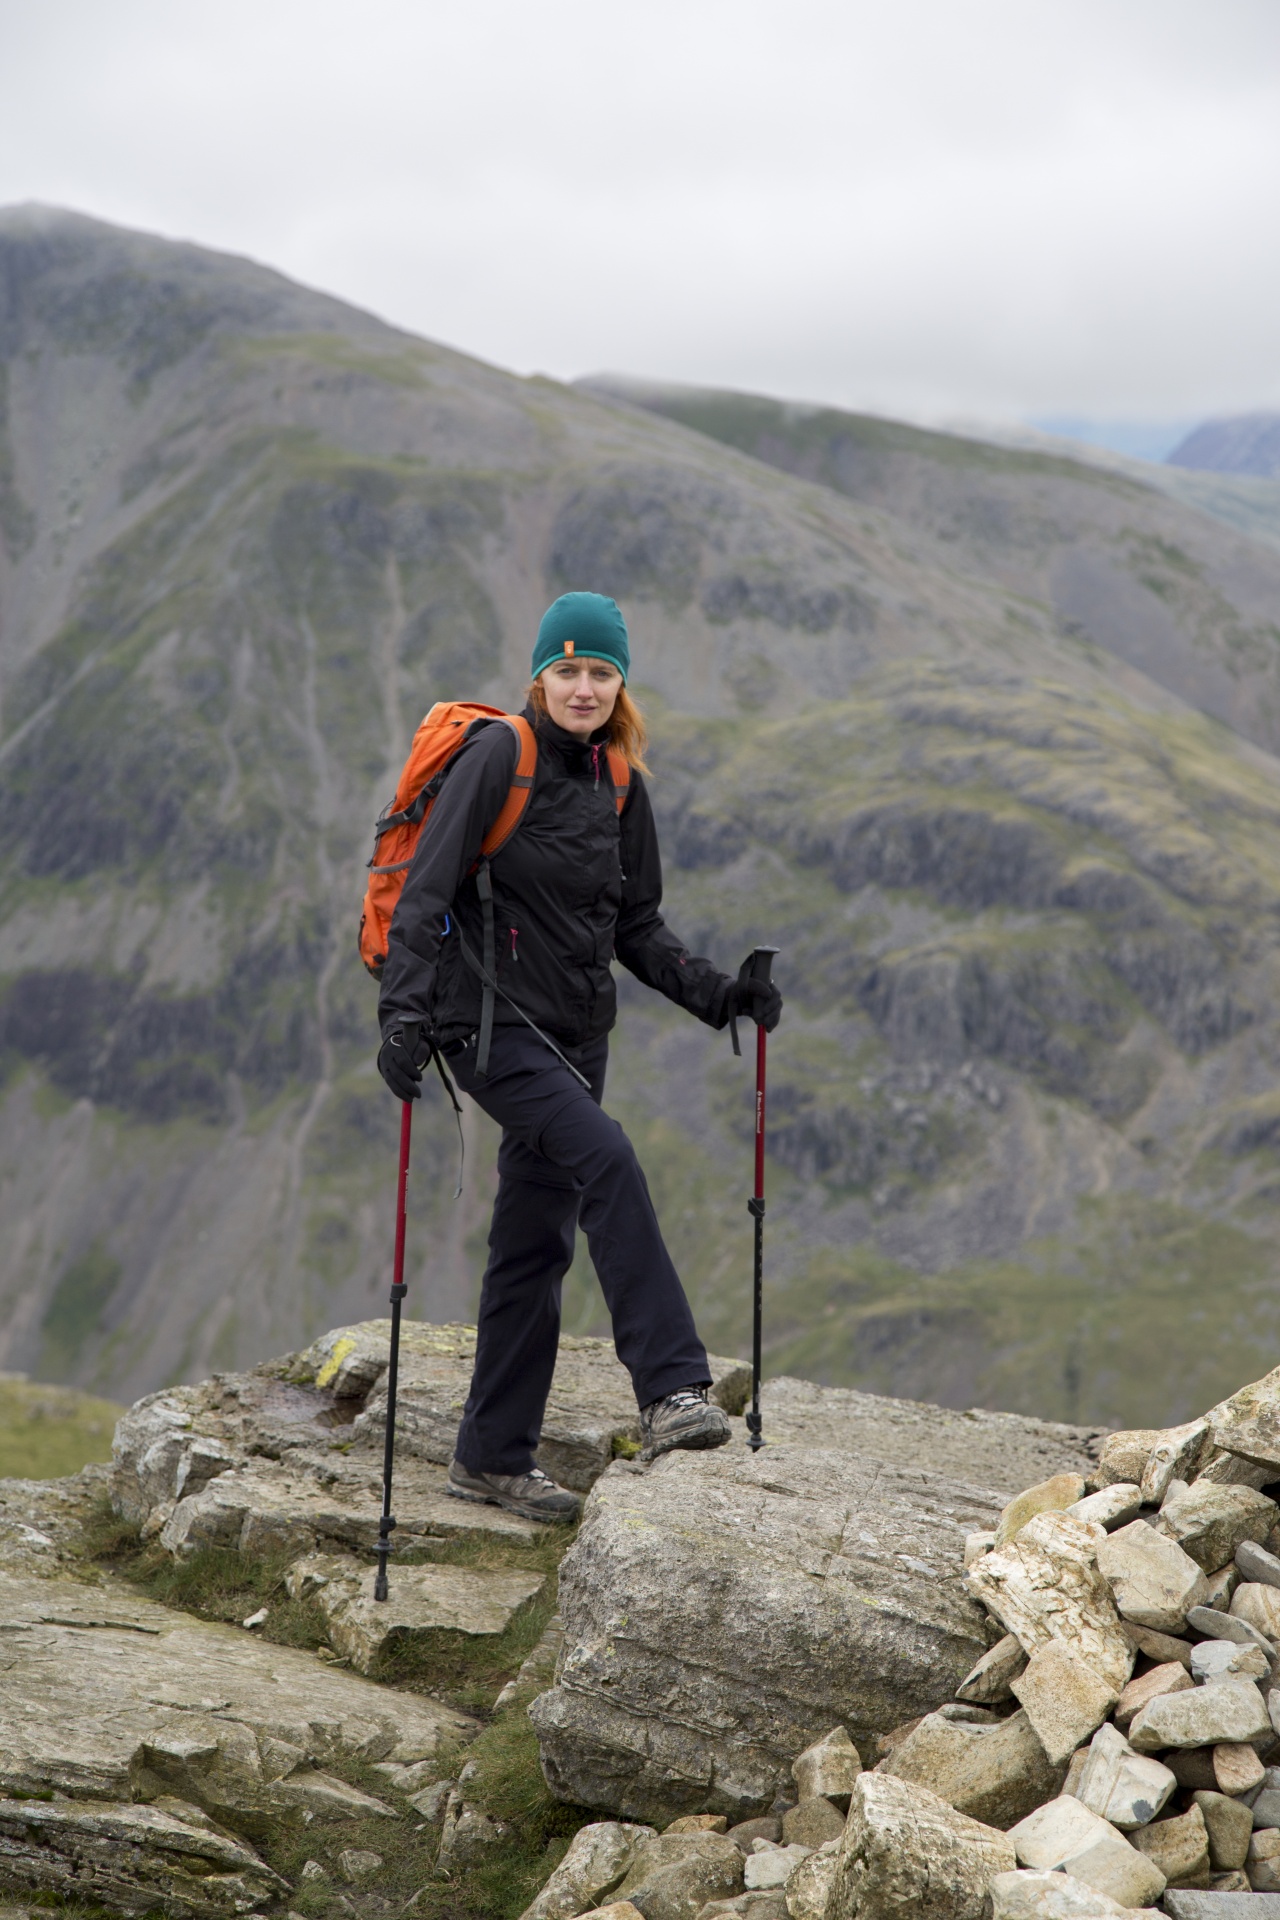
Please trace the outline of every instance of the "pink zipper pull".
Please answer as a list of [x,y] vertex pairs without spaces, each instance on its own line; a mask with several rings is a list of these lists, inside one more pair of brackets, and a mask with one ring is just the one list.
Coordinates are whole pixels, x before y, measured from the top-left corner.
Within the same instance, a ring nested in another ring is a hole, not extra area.
[[600,744],[592,744],[591,751],[595,785],[599,786],[600,776]]
[[509,929],[510,937],[511,956],[513,963],[518,963],[517,942],[517,936],[518,930],[514,925]]

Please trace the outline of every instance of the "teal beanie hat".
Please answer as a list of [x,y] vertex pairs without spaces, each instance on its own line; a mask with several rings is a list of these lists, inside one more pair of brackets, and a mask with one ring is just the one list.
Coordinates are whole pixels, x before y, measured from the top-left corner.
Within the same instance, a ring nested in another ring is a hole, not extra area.
[[571,592],[563,595],[554,602],[542,618],[532,656],[532,672],[535,678],[549,665],[562,658],[588,657],[606,660],[619,669],[626,685],[630,666],[629,637],[624,617],[613,599],[591,592]]

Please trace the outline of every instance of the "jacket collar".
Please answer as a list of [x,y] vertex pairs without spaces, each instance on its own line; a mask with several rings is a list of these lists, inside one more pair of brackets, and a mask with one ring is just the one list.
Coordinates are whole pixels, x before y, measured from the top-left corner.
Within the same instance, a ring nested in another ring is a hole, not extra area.
[[608,726],[599,728],[587,740],[560,727],[544,714],[538,714],[529,703],[524,710],[524,717],[534,728],[540,744],[545,743],[555,748],[569,764],[579,763],[587,757],[592,746],[602,746],[607,738]]

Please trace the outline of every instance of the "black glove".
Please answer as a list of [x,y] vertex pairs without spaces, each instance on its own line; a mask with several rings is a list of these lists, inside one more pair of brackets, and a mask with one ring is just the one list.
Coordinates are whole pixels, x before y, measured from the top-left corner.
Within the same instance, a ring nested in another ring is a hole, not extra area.
[[[422,1073],[430,1058],[430,1048],[421,1042],[413,1052],[406,1046],[402,1032],[395,1031],[383,1041],[377,1059],[378,1069],[388,1087],[399,1100],[408,1102],[420,1098]],[[415,1051],[422,1056],[415,1058]]]
[[768,1032],[774,1031],[779,1023],[783,1006],[783,999],[779,988],[773,980],[763,981],[750,977],[750,957],[743,965],[736,980],[728,987],[725,1003],[726,1018],[730,1023],[741,1017],[749,1017]]

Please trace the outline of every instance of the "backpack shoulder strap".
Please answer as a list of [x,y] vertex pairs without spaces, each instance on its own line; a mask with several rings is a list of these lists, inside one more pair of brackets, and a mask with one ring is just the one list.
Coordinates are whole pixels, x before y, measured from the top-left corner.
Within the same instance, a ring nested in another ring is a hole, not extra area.
[[629,795],[631,769],[627,760],[617,749],[608,748],[607,757],[611,777],[614,788],[616,809],[620,817]]
[[523,716],[502,715],[501,720],[515,731],[518,745],[517,763],[505,802],[482,844],[482,857],[487,859],[499,851],[513,835],[519,825],[530,797],[537,760],[537,741],[533,728]]

